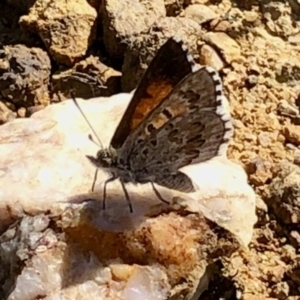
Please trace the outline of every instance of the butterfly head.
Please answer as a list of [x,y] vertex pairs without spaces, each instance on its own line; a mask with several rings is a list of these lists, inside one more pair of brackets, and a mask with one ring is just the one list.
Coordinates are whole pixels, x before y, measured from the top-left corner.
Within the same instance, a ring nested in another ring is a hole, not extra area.
[[92,162],[92,164],[96,166],[97,168],[108,169],[112,167],[113,167],[115,159],[115,151],[112,149],[102,149],[98,151],[96,157],[87,155],[86,157]]

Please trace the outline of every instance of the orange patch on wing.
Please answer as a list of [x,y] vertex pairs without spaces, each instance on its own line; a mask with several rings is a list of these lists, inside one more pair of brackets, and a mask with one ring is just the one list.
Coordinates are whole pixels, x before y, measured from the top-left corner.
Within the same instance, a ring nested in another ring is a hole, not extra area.
[[169,120],[166,116],[162,114],[159,114],[155,116],[151,122],[154,126],[157,129],[161,128],[164,124],[168,122]]
[[[173,118],[175,118],[180,115],[181,115],[186,112],[186,107],[183,103],[179,103],[174,101],[171,105],[167,107]],[[164,126],[170,120],[165,114],[161,113],[160,113],[152,117],[151,124],[157,129],[158,129]]]
[[[151,122],[156,129],[158,129],[164,126],[170,119],[167,117],[162,113],[155,115],[151,121]],[[173,105],[173,107],[168,107],[169,111],[171,111],[173,117],[176,117],[182,114],[186,111],[186,107],[183,105]]]
[[133,130],[147,117],[149,113],[153,111],[164,99],[172,90],[174,86],[168,82],[161,80],[163,81],[158,81],[154,82],[150,85],[148,87],[146,91],[146,97],[141,98],[136,108],[132,117],[131,124],[131,130]]

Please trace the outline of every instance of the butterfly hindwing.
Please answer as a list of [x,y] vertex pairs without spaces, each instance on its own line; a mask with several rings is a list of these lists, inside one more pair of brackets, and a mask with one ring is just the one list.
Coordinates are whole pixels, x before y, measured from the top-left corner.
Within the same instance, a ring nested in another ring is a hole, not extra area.
[[183,46],[182,42],[175,38],[171,38],[160,48],[150,64],[135,92],[116,130],[111,142],[111,146],[115,149],[120,149],[127,138],[145,119],[164,99],[185,76],[191,72],[194,64],[191,56],[190,55],[191,61],[188,60],[187,48]]
[[226,111],[224,107],[224,99],[221,81],[218,74],[212,68],[204,67],[196,71],[189,74],[179,83],[161,105],[151,112],[146,120],[129,139],[126,146],[130,151],[125,154],[133,170],[139,170],[143,169],[144,172],[158,177],[177,172],[179,168],[191,164],[202,162],[210,159],[224,151],[232,132],[232,128],[230,116]]

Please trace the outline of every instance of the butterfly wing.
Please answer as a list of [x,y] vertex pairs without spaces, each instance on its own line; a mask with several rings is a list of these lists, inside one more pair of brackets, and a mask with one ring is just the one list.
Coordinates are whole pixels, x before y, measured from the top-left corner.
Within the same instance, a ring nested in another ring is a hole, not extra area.
[[165,98],[184,77],[191,72],[195,64],[191,56],[187,53],[187,49],[178,38],[170,38],[158,51],[156,55],[151,62],[131,100],[116,130],[111,142],[111,146],[115,149],[120,149],[124,143],[126,139],[145,119]]
[[153,181],[157,182],[157,179],[172,174],[176,174],[179,168],[191,164],[202,162],[210,159],[224,152],[226,148],[233,131],[230,115],[226,110],[225,99],[222,90],[222,84],[218,73],[209,67],[204,67],[196,71],[189,74],[177,85],[171,93],[147,118],[137,129],[131,137],[126,142],[128,151],[124,151],[123,159],[128,161],[132,169],[135,173],[148,174],[152,176]]

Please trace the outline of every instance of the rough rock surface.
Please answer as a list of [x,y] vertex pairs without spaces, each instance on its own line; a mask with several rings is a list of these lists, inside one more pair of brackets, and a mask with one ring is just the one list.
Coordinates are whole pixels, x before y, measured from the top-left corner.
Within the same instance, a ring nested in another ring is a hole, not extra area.
[[31,8],[29,13],[27,16],[23,16],[20,20],[22,26],[36,33],[40,36],[51,55],[56,61],[67,65],[71,65],[86,54],[87,49],[94,38],[95,23],[97,15],[95,9],[90,6],[85,0],[65,1],[37,0]]
[[70,92],[71,91],[75,92],[77,97],[87,99],[99,96],[111,96],[117,92],[121,92],[121,73],[111,68],[100,62],[98,58],[91,56],[85,60],[78,63],[71,69],[59,72],[53,75],[52,80],[53,85],[52,89],[53,97],[53,101],[57,99],[64,100],[71,97]]
[[123,75],[122,78],[122,90],[128,92],[135,88],[150,62],[158,49],[167,39],[176,35],[181,38],[190,49],[193,54],[197,53],[196,48],[196,42],[198,37],[201,36],[201,27],[194,21],[190,19],[169,17],[170,18],[161,18],[153,24],[149,31],[149,34],[141,35],[139,39],[135,39],[128,48],[125,54],[122,70]]
[[50,72],[51,69],[49,57],[47,56],[46,52],[38,48],[29,48],[22,45],[16,45],[14,46],[6,46],[0,49],[0,99],[15,106],[16,109],[23,107],[27,108],[36,105],[46,105],[49,101],[49,93],[48,88]]
[[122,1],[116,0],[103,0],[101,6],[101,13],[103,25],[103,39],[108,52],[114,57],[119,58],[123,56],[127,45],[130,44],[134,37],[138,37],[142,33],[148,31],[154,22],[165,15],[166,12],[163,0],[126,0]]

